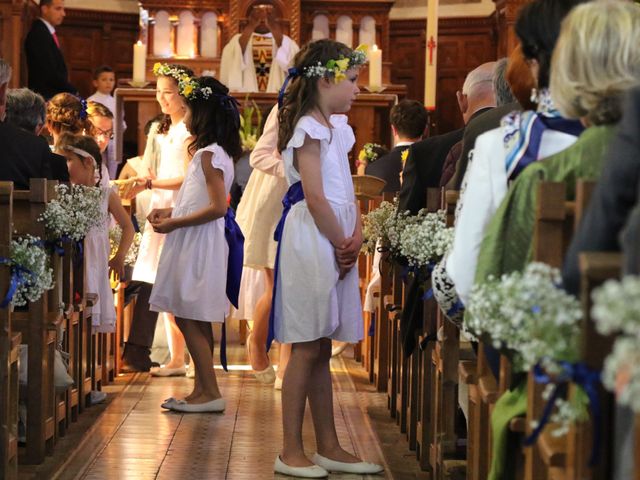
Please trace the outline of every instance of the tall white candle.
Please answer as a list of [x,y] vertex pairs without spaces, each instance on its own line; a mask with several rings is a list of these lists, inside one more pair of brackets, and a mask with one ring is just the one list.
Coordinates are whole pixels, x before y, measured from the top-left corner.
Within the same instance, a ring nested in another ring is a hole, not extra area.
[[370,90],[375,91],[381,89],[382,83],[382,50],[378,49],[377,45],[374,44],[372,48],[368,51],[369,69],[369,86]]
[[147,54],[146,46],[140,40],[134,45],[133,58],[133,82],[140,84],[146,82],[146,52]]
[[438,19],[438,8],[439,0],[427,0],[427,14],[426,37],[425,68],[425,107],[429,110],[435,110],[436,104],[437,61]]

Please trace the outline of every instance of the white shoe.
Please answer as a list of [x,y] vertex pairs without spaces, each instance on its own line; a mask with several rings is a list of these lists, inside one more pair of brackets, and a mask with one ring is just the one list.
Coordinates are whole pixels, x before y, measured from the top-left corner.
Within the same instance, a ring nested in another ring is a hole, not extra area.
[[340,355],[349,345],[349,343],[345,342],[340,342],[340,344],[335,347],[332,348],[332,351],[331,356],[334,357]]
[[155,367],[150,370],[150,375],[156,377],[184,376],[186,375],[186,370],[184,366],[183,367],[175,368],[159,367]]
[[276,378],[274,382],[274,389],[277,390],[282,390],[283,378],[276,376]]
[[261,371],[255,371],[254,374],[255,378],[261,383],[268,384],[273,384],[276,380],[276,374],[274,370],[272,365],[270,364],[267,368]]
[[91,391],[90,392],[90,401],[91,405],[95,405],[103,402],[107,398],[107,394],[105,392],[93,390]]
[[312,459],[313,462],[329,472],[351,473],[356,474],[376,474],[384,471],[383,467],[379,465],[367,462],[362,462],[352,463],[335,461],[322,456],[316,453]]
[[170,398],[163,400],[165,401],[161,404],[161,408],[168,409],[172,409],[172,405],[177,401],[177,399],[173,397],[170,397]]
[[189,378],[195,378],[195,366],[192,361],[191,363],[188,364],[186,368],[186,377]]
[[328,472],[323,468],[317,465],[305,467],[294,467],[287,465],[281,461],[280,457],[278,456],[275,461],[274,468],[275,473],[278,473],[290,476],[302,478],[325,478],[328,476]]
[[190,404],[184,400],[175,400],[171,405],[170,409],[174,411],[189,413],[221,413],[225,410],[226,402],[222,397],[221,398],[207,402],[198,404]]

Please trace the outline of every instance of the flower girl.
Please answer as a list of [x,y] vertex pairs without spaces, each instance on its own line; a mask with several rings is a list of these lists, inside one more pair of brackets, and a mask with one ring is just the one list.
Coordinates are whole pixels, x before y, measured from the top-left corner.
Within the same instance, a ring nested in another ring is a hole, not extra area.
[[[99,187],[102,191],[101,200],[101,207],[104,217],[98,226],[93,227],[86,235],[84,241],[84,249],[87,292],[98,294],[98,302],[91,308],[92,327],[95,332],[115,332],[116,313],[109,278],[109,270],[120,276],[124,275],[124,261],[133,239],[134,229],[130,218],[121,203],[119,196],[111,188]],[[66,159],[71,183],[79,185],[96,186],[101,183],[95,179],[101,179],[101,156],[99,148],[92,137],[63,133],[58,140],[57,149]],[[110,247],[108,229],[110,221],[109,214],[111,214],[122,229],[122,234],[116,255],[110,259]]]
[[[226,202],[234,176],[234,159],[241,154],[239,131],[239,115],[235,99],[229,95],[226,87],[212,77],[185,78],[180,84],[181,93],[189,100],[185,122],[194,139],[188,149],[193,156],[173,208],[153,209],[147,218],[156,232],[167,234],[160,258],[156,279],[150,298],[151,310],[171,312],[184,336],[195,365],[195,382],[193,391],[184,399],[169,398],[162,407],[183,412],[222,412],[225,407],[212,365],[213,347],[212,323],[223,323],[229,310],[229,300],[236,305],[242,268],[243,237]],[[220,357],[225,367],[223,333]]]
[[[335,115],[348,111],[358,92],[358,69],[366,60],[365,52],[331,40],[311,42],[297,54],[292,68],[280,94],[278,149],[282,156],[289,189],[283,201],[285,208],[276,232],[279,242],[274,289],[272,332],[280,343],[292,343],[292,354],[283,380],[282,397],[284,443],[282,452],[275,462],[275,472],[306,478],[323,478],[331,471],[364,474],[381,472],[382,466],[364,462],[342,449],[338,441],[333,414],[332,386],[330,373],[331,339],[355,343],[363,338],[363,323],[356,263],[362,240],[359,209],[356,203],[347,154],[356,140],[345,115]],[[306,456],[302,444],[302,425],[307,397],[311,408],[318,451],[311,462]]]

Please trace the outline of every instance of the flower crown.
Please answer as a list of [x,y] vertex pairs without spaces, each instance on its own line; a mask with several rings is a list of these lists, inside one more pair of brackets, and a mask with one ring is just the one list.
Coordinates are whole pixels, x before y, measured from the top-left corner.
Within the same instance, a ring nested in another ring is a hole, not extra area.
[[177,82],[178,86],[179,94],[187,99],[192,99],[198,96],[206,99],[214,92],[208,87],[201,89],[196,80],[180,67],[158,62],[154,64],[153,70],[154,76],[163,76],[172,77]]
[[302,68],[302,75],[308,78],[315,77],[326,77],[333,76],[335,84],[347,78],[345,74],[347,70],[366,64],[368,45],[360,45],[347,56],[342,55],[337,59],[331,59],[323,66],[320,61],[315,65],[306,66]]

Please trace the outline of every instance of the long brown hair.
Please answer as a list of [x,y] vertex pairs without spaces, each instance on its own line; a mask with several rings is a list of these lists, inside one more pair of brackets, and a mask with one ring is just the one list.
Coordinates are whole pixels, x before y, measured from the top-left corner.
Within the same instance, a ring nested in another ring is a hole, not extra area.
[[307,77],[303,69],[320,64],[324,66],[329,61],[339,59],[341,55],[347,57],[352,53],[352,49],[339,42],[327,39],[307,43],[294,57],[293,66],[298,72],[297,76],[292,78],[284,95],[283,101],[278,113],[279,126],[278,139],[278,151],[282,152],[286,147],[293,134],[295,126],[301,118],[316,106],[318,98],[318,90],[317,83],[320,77],[316,76]]

